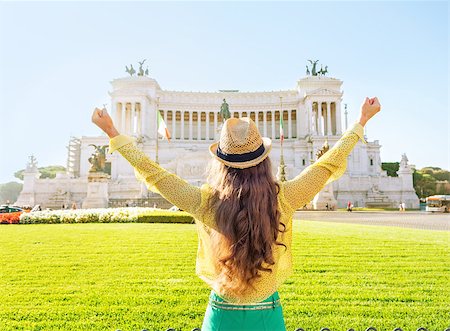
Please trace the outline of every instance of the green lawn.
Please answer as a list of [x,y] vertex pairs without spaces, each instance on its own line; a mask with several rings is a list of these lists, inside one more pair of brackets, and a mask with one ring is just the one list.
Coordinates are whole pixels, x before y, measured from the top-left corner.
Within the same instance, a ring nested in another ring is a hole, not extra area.
[[[190,330],[201,325],[210,290],[195,274],[195,260],[197,245],[195,226],[190,224],[54,224],[50,225],[5,225],[0,228],[0,330],[143,330],[165,330],[171,326],[179,330]],[[364,330],[370,325],[381,331],[401,327],[404,331],[415,330],[420,326],[441,331],[449,326],[449,232],[360,225],[295,221],[294,242],[295,274],[279,289],[288,331],[301,327],[311,331],[326,327],[336,330]]]

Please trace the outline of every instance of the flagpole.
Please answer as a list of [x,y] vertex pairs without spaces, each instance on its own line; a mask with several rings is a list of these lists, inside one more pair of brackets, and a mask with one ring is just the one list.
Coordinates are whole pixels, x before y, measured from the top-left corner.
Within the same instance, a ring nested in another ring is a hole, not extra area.
[[278,171],[277,176],[280,181],[286,181],[285,172],[285,168],[283,152],[283,148],[284,128],[284,123],[282,127],[283,115],[282,96],[280,96],[280,117],[279,121],[280,131],[280,163]]
[[159,164],[158,155],[158,142],[159,138],[158,135],[159,125],[159,121],[158,112],[160,111],[159,108],[159,97],[157,97],[157,101],[156,118],[156,152],[155,162],[158,164]]
[[[282,100],[282,96],[280,96],[280,140],[281,154],[281,158],[283,158],[283,143],[282,134],[284,139],[284,122],[283,124],[283,128],[282,127],[281,125],[283,118],[283,113]],[[283,130],[283,132],[281,132],[281,129],[283,129]]]

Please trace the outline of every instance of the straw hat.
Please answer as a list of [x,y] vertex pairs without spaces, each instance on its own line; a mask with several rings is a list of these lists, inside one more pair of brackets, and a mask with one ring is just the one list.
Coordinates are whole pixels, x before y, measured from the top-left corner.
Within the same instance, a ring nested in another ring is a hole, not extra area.
[[211,155],[224,164],[234,168],[238,168],[242,169],[251,167],[256,165],[263,161],[268,155],[271,149],[272,143],[270,138],[261,136],[256,125],[252,119],[248,117],[242,117],[240,118],[230,118],[226,120],[221,130],[220,141],[211,144],[209,148]]

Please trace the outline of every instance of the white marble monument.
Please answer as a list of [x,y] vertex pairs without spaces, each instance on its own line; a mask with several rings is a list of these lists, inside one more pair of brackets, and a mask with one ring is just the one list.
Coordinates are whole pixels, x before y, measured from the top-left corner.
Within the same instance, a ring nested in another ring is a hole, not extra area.
[[[194,185],[200,185],[205,179],[205,167],[210,157],[208,150],[209,144],[218,139],[221,122],[219,111],[225,97],[233,117],[249,116],[254,120],[262,135],[273,139],[273,147],[270,155],[275,175],[279,164],[280,154],[280,137],[279,118],[283,115],[284,127],[284,137],[283,148],[286,178],[291,179],[316,160],[315,154],[325,141],[332,147],[346,129],[347,121],[342,126],[341,104],[343,93],[341,80],[325,76],[309,75],[298,80],[294,88],[280,91],[244,92],[226,90],[215,92],[195,92],[163,90],[156,80],[144,74],[114,79],[111,83],[111,113],[116,126],[121,133],[133,136],[140,141],[139,145],[150,158],[155,159],[156,142],[158,138],[158,159],[161,165]],[[411,168],[405,155],[402,156],[398,177],[390,177],[381,168],[379,140],[368,141],[368,145],[358,142],[347,160],[347,171],[342,177],[333,183],[328,198],[335,207],[344,208],[349,200],[357,207],[366,206],[396,207],[403,200],[408,209],[419,208],[419,200],[413,189]],[[108,137],[102,134],[95,137],[71,137],[68,148],[67,174],[62,174],[54,179],[40,179],[34,168],[27,170],[24,181],[24,188],[16,204],[38,204],[48,207],[57,207],[52,201],[82,204],[89,194],[89,155],[92,150],[90,144],[101,145],[108,144]],[[127,199],[131,201],[153,195],[135,177],[133,169],[119,153],[107,154],[107,163],[110,168],[110,178],[107,183],[108,200]],[[172,136],[171,142],[157,137],[156,121],[158,108]],[[280,110],[280,96],[283,102]],[[308,206],[315,207],[312,201]]]

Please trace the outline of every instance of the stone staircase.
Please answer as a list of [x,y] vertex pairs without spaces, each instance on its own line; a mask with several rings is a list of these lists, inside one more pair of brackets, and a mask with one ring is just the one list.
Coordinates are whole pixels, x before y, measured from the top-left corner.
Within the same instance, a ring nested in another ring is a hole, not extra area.
[[388,195],[385,194],[381,191],[375,191],[377,192],[372,191],[368,191],[366,195],[366,200],[365,205],[366,207],[381,208],[385,208],[394,207],[391,200]]

